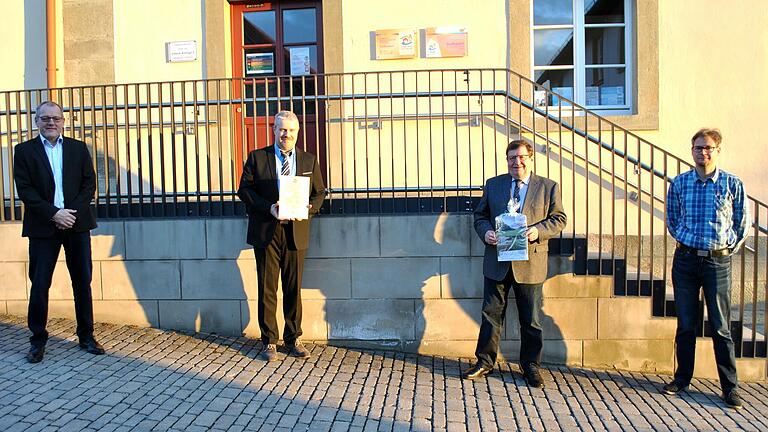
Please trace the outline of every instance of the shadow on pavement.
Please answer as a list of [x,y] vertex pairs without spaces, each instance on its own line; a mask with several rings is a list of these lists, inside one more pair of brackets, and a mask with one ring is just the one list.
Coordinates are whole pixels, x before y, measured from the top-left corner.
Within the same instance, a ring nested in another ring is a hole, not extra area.
[[673,398],[659,394],[657,388],[665,378],[655,375],[554,366],[543,368],[548,381],[545,390],[528,390],[509,363],[500,363],[495,374],[475,382],[462,381],[458,376],[465,360],[381,351],[310,345],[314,357],[306,361],[289,358],[268,364],[254,359],[261,343],[250,339],[201,334],[189,334],[137,327],[96,324],[95,335],[107,348],[107,356],[92,356],[76,347],[73,320],[50,320],[51,336],[43,363],[31,365],[24,360],[29,336],[23,319],[4,316],[0,318],[0,431],[25,430],[49,426],[76,429],[197,430],[358,430],[511,429],[630,429],[666,430],[675,428],[725,430],[740,428],[765,430],[768,394],[765,384],[745,384],[743,396],[747,409],[731,412],[717,403],[713,380],[695,380],[694,392]]

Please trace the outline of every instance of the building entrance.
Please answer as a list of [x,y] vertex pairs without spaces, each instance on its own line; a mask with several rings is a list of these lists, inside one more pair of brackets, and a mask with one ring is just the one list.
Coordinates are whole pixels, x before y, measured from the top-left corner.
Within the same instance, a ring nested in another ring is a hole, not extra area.
[[234,80],[233,94],[237,100],[243,98],[245,102],[234,108],[235,130],[238,169],[242,168],[243,160],[249,151],[272,144],[272,117],[280,110],[291,110],[299,116],[301,129],[297,145],[319,157],[321,165],[325,167],[324,142],[324,102],[316,100],[315,96],[323,92],[322,16],[321,1],[285,1],[254,2],[231,1],[232,45],[233,76],[242,80]]

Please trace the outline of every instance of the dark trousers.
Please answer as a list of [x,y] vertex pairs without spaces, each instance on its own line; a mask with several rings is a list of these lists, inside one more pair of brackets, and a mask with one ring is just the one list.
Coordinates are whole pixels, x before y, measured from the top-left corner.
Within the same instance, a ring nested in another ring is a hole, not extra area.
[[28,326],[32,333],[30,340],[31,344],[41,346],[47,342],[48,336],[46,329],[48,310],[49,291],[58,256],[62,246],[64,247],[67,267],[71,278],[75,307],[75,312],[77,323],[77,336],[82,340],[87,340],[93,336],[93,313],[91,287],[92,269],[90,232],[75,232],[71,230],[57,230],[55,236],[44,238],[29,238],[29,277],[32,283],[31,287],[28,314]]
[[731,257],[700,257],[694,252],[676,248],[672,269],[672,278],[677,315],[676,350],[677,367],[674,380],[686,386],[692,378],[694,369],[696,336],[696,324],[702,319],[698,306],[699,294],[702,290],[708,313],[708,319],[712,335],[716,363],[721,386],[725,393],[737,386],[737,375],[733,341],[730,333],[731,277]]
[[283,303],[283,311],[285,322],[283,340],[287,345],[291,345],[302,335],[301,324],[302,317],[301,288],[304,257],[307,250],[297,250],[290,239],[291,223],[287,224],[278,224],[272,240],[266,248],[254,248],[257,267],[258,291],[258,317],[262,343],[267,344],[276,344],[279,339],[276,317],[278,276],[282,281]]
[[513,289],[519,318],[521,341],[519,357],[521,366],[526,367],[531,364],[539,365],[543,343],[542,330],[540,320],[543,298],[542,289],[544,283],[532,284],[524,284],[516,282],[511,267],[503,281],[499,282],[488,278],[484,278],[484,296],[482,310],[482,320],[475,354],[480,364],[489,367],[494,367],[496,360],[502,331],[506,314],[508,295],[511,287]]

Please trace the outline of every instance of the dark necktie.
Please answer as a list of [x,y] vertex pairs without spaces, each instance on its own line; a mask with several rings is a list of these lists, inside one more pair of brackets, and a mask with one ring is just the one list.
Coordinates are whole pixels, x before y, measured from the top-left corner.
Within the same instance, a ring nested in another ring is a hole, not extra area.
[[513,197],[512,195],[513,200],[518,206],[519,209],[520,205],[520,186],[521,180],[517,179],[514,179],[515,186],[513,192]]
[[283,157],[283,162],[281,170],[281,175],[285,176],[289,176],[291,172],[290,153],[291,152],[281,152]]

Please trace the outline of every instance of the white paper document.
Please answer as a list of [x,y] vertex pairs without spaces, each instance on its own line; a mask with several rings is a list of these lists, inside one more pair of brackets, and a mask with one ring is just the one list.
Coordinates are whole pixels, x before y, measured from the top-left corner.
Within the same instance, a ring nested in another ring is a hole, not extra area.
[[298,176],[286,176],[280,175],[278,180],[279,182],[279,196],[278,219],[308,219],[308,212],[310,181],[310,177]]
[[307,75],[311,73],[310,52],[309,47],[292,47],[289,49],[290,55],[290,65],[291,75]]

